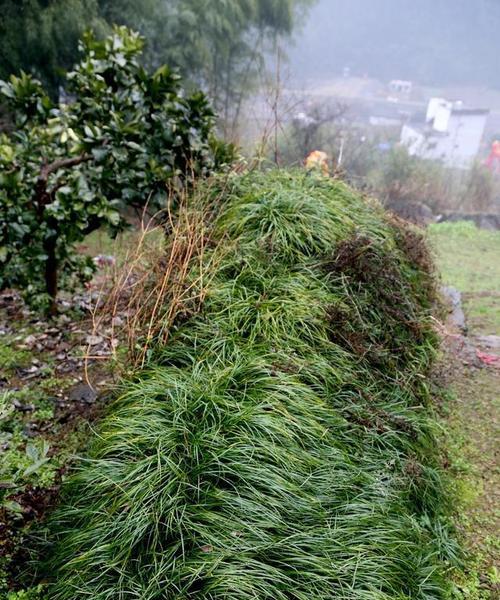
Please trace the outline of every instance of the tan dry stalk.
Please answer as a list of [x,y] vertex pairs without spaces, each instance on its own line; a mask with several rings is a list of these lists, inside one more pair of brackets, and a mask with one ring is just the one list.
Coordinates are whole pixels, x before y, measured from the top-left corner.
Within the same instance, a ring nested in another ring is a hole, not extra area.
[[[100,287],[98,298],[92,312],[93,334],[108,339],[110,350],[108,356],[93,356],[89,347],[86,358],[86,363],[91,360],[115,357],[119,346],[126,346],[128,355],[127,364],[133,368],[144,366],[152,344],[167,344],[173,324],[180,318],[186,318],[198,311],[204,300],[211,273],[215,272],[214,265],[222,256],[220,243],[215,245],[211,237],[214,209],[217,198],[210,204],[193,194],[181,198],[175,210],[167,209],[163,215],[158,214],[148,220],[143,216],[137,238],[127,251],[124,259],[114,266],[111,278]],[[205,255],[208,243],[212,246],[210,256]]]

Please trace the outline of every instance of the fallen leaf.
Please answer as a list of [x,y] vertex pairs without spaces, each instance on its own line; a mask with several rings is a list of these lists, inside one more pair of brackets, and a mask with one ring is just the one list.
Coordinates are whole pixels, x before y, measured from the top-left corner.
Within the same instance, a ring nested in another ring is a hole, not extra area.
[[100,336],[92,335],[88,335],[86,338],[86,342],[89,346],[93,346],[101,344],[103,342],[103,338]]
[[25,338],[24,343],[26,346],[31,347],[37,342],[37,338],[33,335],[30,335]]

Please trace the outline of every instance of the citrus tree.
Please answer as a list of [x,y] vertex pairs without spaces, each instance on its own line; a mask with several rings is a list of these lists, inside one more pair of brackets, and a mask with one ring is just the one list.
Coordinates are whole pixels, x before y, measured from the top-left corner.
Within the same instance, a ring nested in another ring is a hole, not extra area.
[[59,105],[53,104],[39,82],[25,74],[0,82],[0,94],[9,104],[15,116],[14,132],[0,137],[0,287],[20,287],[29,301],[55,312],[58,289],[77,279],[89,278],[92,273],[92,261],[75,253],[75,245],[93,230],[106,224],[114,233],[124,227],[124,209],[149,205],[154,210],[164,206],[169,185],[184,186],[192,178],[206,175],[215,167],[213,130],[214,116],[206,97],[200,91],[186,96],[176,74],[164,66],[152,74],[145,71],[139,62],[144,40],[136,33],[122,27],[102,42],[87,34],[81,44],[82,60],[67,77],[68,101]]

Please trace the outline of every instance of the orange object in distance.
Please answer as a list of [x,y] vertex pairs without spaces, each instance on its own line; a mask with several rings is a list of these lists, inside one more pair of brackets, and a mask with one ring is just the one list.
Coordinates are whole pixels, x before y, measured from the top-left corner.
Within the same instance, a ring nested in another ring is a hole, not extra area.
[[308,171],[315,170],[319,170],[322,175],[328,176],[329,174],[328,156],[325,152],[316,150],[311,152],[306,159],[305,164]]

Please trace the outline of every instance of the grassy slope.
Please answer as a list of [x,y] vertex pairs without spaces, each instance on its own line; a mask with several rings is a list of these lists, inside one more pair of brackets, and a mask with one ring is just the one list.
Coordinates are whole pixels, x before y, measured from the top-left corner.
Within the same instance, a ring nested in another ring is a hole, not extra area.
[[[446,423],[457,463],[461,470],[463,506],[460,517],[467,544],[473,552],[474,558],[467,566],[467,577],[459,583],[465,598],[494,600],[500,592],[500,543],[498,535],[500,524],[500,516],[498,508],[500,484],[500,472],[497,459],[499,434],[498,417],[500,406],[500,373],[491,367],[479,371],[458,371],[453,383],[453,389],[456,399],[451,406],[452,410]],[[438,259],[438,266],[446,283],[466,293],[465,305],[471,337],[478,333],[500,335],[500,233],[483,231],[467,223],[435,225],[431,229],[431,240],[435,248]]]
[[417,238],[400,230],[340,183],[283,173],[236,178],[228,188],[215,236],[226,236],[226,253],[211,284],[202,313],[177,329],[168,347],[158,348],[149,368],[130,383],[105,420],[88,456],[66,489],[64,504],[53,525],[56,542],[50,574],[57,577],[49,598],[56,600],[80,598],[201,599],[436,599],[448,596],[444,571],[457,550],[448,535],[446,504],[434,433],[436,428],[424,374],[433,360],[435,339],[428,318],[431,289],[427,275],[413,266],[404,251],[425,263]]

